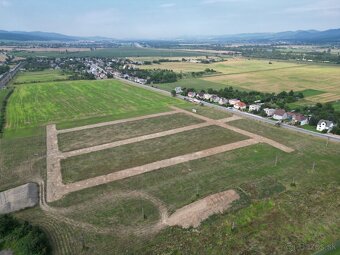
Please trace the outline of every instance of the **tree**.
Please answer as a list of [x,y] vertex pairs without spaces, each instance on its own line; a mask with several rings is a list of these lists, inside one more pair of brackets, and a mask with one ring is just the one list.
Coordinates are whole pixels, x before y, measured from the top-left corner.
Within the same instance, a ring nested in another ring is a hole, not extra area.
[[171,95],[174,97],[176,97],[176,91],[175,90],[171,90]]

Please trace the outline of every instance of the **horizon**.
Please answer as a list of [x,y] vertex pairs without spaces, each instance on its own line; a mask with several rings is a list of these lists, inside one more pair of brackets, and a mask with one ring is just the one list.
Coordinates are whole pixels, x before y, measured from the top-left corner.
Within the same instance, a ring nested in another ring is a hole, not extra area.
[[340,28],[340,2],[335,0],[297,0],[278,1],[269,4],[266,0],[257,1],[253,0],[206,0],[181,2],[177,0],[170,1],[156,0],[138,2],[130,0],[124,2],[103,0],[94,3],[77,0],[70,3],[63,0],[56,2],[45,2],[41,0],[29,0],[24,2],[20,0],[0,0],[0,15],[3,19],[0,30],[15,31],[38,31],[83,37],[90,37],[97,36],[118,39],[162,39],[186,37],[211,36],[257,33],[272,33],[303,30],[324,30]]

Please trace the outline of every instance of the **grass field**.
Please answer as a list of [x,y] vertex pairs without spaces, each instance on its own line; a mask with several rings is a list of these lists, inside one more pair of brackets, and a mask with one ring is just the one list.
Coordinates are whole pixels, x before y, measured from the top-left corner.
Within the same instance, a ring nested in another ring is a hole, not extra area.
[[143,165],[157,161],[174,157],[234,142],[246,139],[246,137],[217,126],[210,126],[163,137],[126,145],[73,157],[62,160],[61,165],[63,180],[64,183],[69,183],[90,178],[133,167]]
[[[40,226],[48,232],[55,254],[233,254],[311,254],[336,241],[340,235],[340,225],[338,209],[340,195],[339,156],[340,151],[339,144],[334,143],[257,122],[243,119],[229,124],[264,136],[296,149],[291,153],[286,153],[262,143],[161,169],[129,178],[72,193],[51,204],[52,211],[45,211],[38,207],[18,212],[16,216]],[[61,81],[18,86],[10,101],[11,125],[7,128],[6,133],[18,127],[23,130],[33,127],[39,131],[33,136],[6,136],[0,140],[0,191],[31,181],[46,180],[46,140],[44,123],[59,122],[59,128],[73,127],[105,120],[120,119],[169,110],[169,105],[175,105],[188,110],[197,109],[198,113],[216,119],[231,116],[210,108],[196,106],[115,81],[88,81],[66,82]],[[64,170],[70,170],[69,180],[81,179],[88,176],[94,176],[123,167],[139,164],[242,139],[239,135],[218,127],[212,126],[174,135],[71,158]],[[148,232],[150,228],[159,218],[160,203],[166,207],[170,213],[203,197],[229,189],[236,189],[242,198],[226,213],[210,217],[197,230],[172,227],[164,229],[156,235]],[[185,120],[179,116],[178,122],[167,125],[168,121],[144,122],[140,130],[135,130],[134,122],[117,127],[118,134],[108,128],[96,130],[95,134],[79,132],[63,138],[64,146],[78,146],[77,140],[84,135],[81,146],[89,144],[98,137],[98,143],[120,139],[153,131],[191,123],[191,118]],[[304,91],[311,96],[317,96],[311,91]],[[140,194],[136,196],[128,196],[133,192]],[[145,194],[155,200],[146,199]],[[234,221],[236,228],[231,230]]]
[[45,71],[27,72],[23,72],[19,73],[15,79],[14,84],[32,83],[41,82],[46,82],[63,80],[67,80],[69,76],[64,74],[60,71],[56,70],[43,70]]
[[69,52],[60,52],[50,51],[40,52],[16,51],[18,52],[13,51],[12,54],[18,57],[53,57],[57,58],[78,57],[156,57],[154,56],[161,57],[173,57],[206,56],[208,53],[195,52],[165,49],[136,48],[132,47],[123,47],[119,48],[115,48],[99,49],[91,51]]
[[94,146],[101,144],[117,141],[139,136],[150,134],[191,125],[201,123],[202,121],[196,118],[180,113],[170,115],[135,121],[107,126],[88,129],[80,131],[61,134],[58,137],[58,143],[60,151],[67,151]]
[[[69,127],[75,125],[81,125],[115,119],[124,118],[155,113],[169,110],[168,106],[170,102],[181,105],[185,103],[178,100],[174,100],[164,96],[114,80],[109,80],[105,81],[76,81],[54,82],[42,83],[19,86],[9,100],[7,111],[7,130],[41,126],[51,122],[60,123],[60,127]],[[78,120],[84,121],[77,123]]]

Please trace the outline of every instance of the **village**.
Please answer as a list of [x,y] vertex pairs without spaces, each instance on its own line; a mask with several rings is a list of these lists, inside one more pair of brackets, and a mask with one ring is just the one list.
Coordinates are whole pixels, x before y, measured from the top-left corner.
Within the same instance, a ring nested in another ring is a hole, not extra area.
[[[297,126],[301,126],[308,125],[309,121],[312,116],[307,116],[303,114],[293,111],[287,111],[283,109],[277,108],[266,108],[262,106],[266,105],[259,100],[253,103],[248,105],[239,99],[229,99],[212,94],[201,92],[198,93],[191,91],[186,94],[188,101],[197,104],[201,104],[202,101],[217,104],[234,110],[248,112],[252,114],[260,115],[268,118],[277,121],[277,125],[284,123],[291,125]],[[336,125],[331,121],[322,119],[317,123],[316,130],[323,133],[330,133]],[[181,87],[176,87],[175,90],[176,94],[180,94],[184,92]]]

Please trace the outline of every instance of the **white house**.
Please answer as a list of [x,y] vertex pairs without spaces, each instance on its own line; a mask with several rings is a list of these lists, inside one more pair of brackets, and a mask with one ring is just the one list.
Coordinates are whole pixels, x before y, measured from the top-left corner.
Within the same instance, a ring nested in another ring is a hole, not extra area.
[[320,120],[317,125],[317,126],[316,130],[321,131],[328,130],[330,130],[334,127],[334,123],[332,121],[324,120]]
[[274,111],[273,118],[276,120],[283,120],[287,119],[287,112],[286,114],[285,110],[281,109],[277,109]]
[[179,94],[183,92],[182,88],[180,87],[176,87],[175,90],[176,94]]
[[229,102],[230,105],[235,105],[235,104],[240,102],[240,100],[236,99],[230,99]]
[[259,111],[261,107],[261,105],[257,104],[252,104],[250,106],[249,104],[249,109],[250,113],[252,111]]
[[264,111],[268,117],[269,117],[274,115],[275,109],[269,108],[264,108]]
[[224,105],[228,104],[228,100],[225,98],[220,98],[219,103],[218,101],[219,105]]
[[210,99],[211,102],[218,103],[220,99],[217,95],[212,95],[212,97]]
[[204,95],[204,99],[207,100],[211,100],[209,99],[213,96],[212,95],[207,93],[205,94]]

